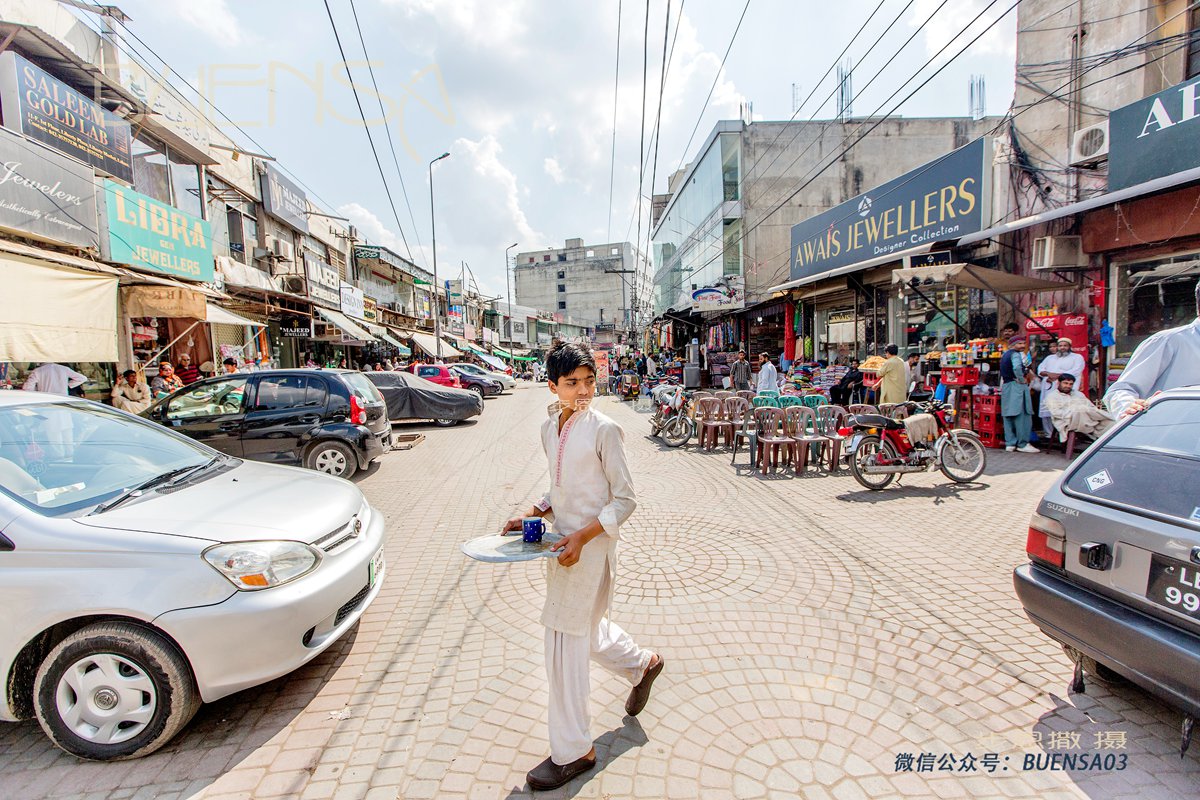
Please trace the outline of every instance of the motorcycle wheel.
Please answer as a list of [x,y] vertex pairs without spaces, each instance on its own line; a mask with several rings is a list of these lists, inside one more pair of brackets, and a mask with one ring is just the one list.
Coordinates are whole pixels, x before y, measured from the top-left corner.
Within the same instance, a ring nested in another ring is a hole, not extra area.
[[681,413],[668,420],[662,431],[662,439],[669,447],[680,447],[686,444],[691,438],[694,432],[692,422]]
[[854,454],[849,459],[849,464],[852,475],[861,486],[873,491],[878,491],[887,487],[895,478],[895,474],[868,474],[862,471],[880,455],[893,460],[897,457],[892,444],[882,441],[878,435],[868,435],[863,438]]
[[968,483],[977,479],[983,472],[986,466],[986,451],[976,434],[959,431],[956,435],[958,442],[957,447],[952,440],[947,441],[940,452],[939,467],[945,476],[956,483]]

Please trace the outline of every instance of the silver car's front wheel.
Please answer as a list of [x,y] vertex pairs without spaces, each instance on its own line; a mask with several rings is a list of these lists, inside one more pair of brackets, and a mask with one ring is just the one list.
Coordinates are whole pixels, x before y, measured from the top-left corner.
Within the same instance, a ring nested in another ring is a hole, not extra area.
[[174,646],[149,629],[125,623],[97,623],[68,636],[53,649],[40,666],[34,684],[35,712],[44,731],[57,746],[81,758],[96,760],[117,760],[143,756],[163,746],[189,721],[201,704],[188,664]]

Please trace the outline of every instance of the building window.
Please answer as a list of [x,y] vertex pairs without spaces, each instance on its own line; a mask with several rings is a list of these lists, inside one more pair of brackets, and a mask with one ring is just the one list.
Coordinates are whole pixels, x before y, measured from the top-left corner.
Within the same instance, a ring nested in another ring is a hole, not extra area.
[[548,263],[551,259],[551,255],[547,254],[543,256],[543,261]]
[[561,262],[566,262],[567,260],[567,255],[564,253],[559,253],[558,256],[558,261]]
[[563,293],[567,290],[565,284],[558,284],[557,286],[557,290],[559,293]]
[[587,258],[591,258],[595,256],[595,251],[590,249],[586,251],[586,256]]
[[529,257],[528,262],[529,263],[535,263],[535,257]]
[[616,247],[612,247],[610,250],[610,255],[615,256],[620,254],[620,248]]
[[566,301],[561,299],[558,303],[557,308],[560,310],[565,310],[566,308]]
[[139,192],[197,217],[204,217],[204,211],[202,206],[199,169],[196,165],[172,156],[166,146],[152,139],[134,138],[132,142],[133,188]]
[[558,271],[557,276],[558,279],[561,280],[565,279],[565,271]]
[[1200,76],[1200,7],[1190,11],[1190,37],[1188,50],[1187,79]]

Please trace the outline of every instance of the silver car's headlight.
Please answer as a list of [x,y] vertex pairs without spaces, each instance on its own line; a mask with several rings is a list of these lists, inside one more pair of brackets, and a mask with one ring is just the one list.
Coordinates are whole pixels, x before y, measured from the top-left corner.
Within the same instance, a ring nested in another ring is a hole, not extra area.
[[240,590],[255,591],[281,585],[301,577],[314,569],[320,561],[320,554],[307,544],[293,541],[249,541],[216,545],[205,550],[202,555],[206,561],[235,585]]

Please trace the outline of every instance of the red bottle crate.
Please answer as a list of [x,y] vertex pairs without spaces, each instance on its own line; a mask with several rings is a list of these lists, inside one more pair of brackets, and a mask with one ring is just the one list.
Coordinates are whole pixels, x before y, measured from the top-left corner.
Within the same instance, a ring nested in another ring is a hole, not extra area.
[[986,447],[993,448],[1005,448],[1005,441],[1003,433],[995,433],[977,432],[982,444]]
[[993,394],[989,395],[975,395],[974,400],[974,405],[977,410],[999,412],[1000,398],[999,394]]
[[973,420],[973,429],[978,433],[1003,434],[1003,424],[1001,416],[997,413],[993,411],[982,411],[977,408]]

